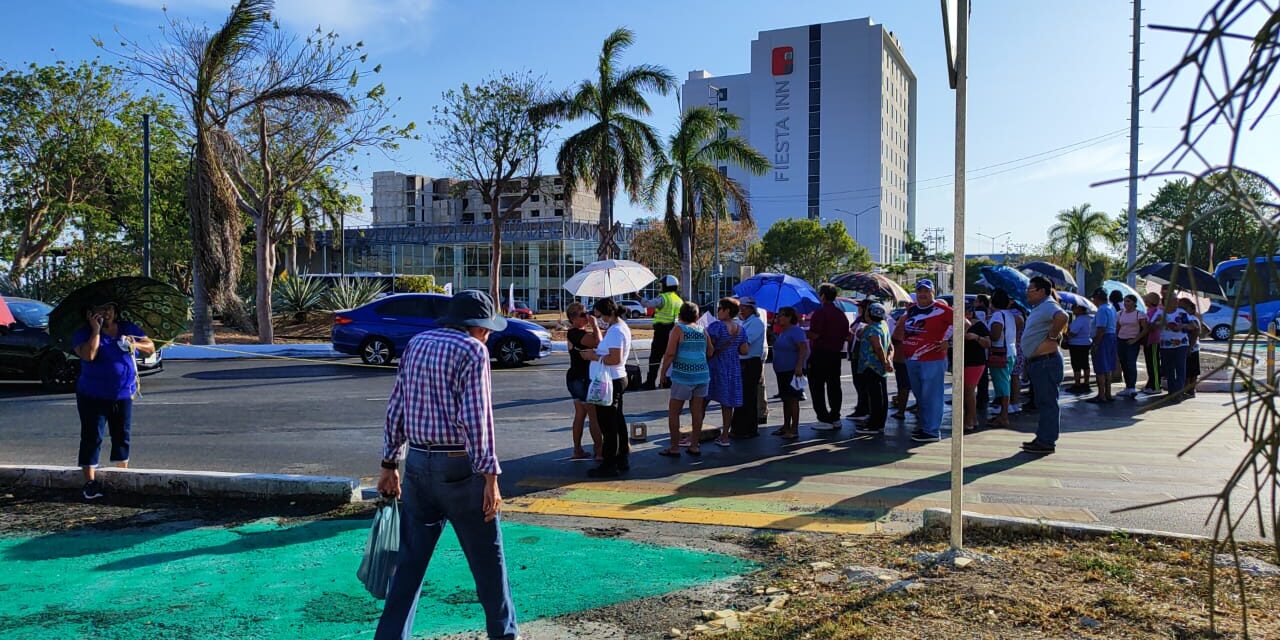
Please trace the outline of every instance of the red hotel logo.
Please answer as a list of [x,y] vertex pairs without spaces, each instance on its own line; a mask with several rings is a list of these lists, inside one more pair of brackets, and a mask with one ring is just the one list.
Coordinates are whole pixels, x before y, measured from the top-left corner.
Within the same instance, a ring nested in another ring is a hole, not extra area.
[[794,66],[794,54],[793,47],[787,46],[782,47],[777,47],[772,50],[772,75],[776,76],[781,75],[788,75],[792,73]]

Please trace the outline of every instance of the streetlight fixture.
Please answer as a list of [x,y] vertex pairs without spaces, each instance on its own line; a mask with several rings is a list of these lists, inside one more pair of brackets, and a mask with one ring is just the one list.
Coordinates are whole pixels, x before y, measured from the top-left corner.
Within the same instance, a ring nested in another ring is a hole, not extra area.
[[982,233],[977,233],[976,235],[990,240],[992,244],[991,250],[991,254],[995,254],[995,249],[996,241],[1001,238],[1011,235],[1011,232],[1005,232],[1000,234],[994,235],[989,235]]
[[855,241],[858,241],[860,216],[874,209],[878,209],[880,205],[876,204],[868,207],[856,213],[851,212],[840,208],[835,208],[832,210],[854,217],[855,221],[855,230],[854,237]]

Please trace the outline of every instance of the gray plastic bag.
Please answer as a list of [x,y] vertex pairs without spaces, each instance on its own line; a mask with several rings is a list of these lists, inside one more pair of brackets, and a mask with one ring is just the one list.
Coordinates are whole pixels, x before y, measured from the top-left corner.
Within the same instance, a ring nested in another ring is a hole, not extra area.
[[385,599],[395,570],[400,541],[398,500],[393,498],[381,503],[375,513],[363,560],[356,574],[370,593],[377,599]]

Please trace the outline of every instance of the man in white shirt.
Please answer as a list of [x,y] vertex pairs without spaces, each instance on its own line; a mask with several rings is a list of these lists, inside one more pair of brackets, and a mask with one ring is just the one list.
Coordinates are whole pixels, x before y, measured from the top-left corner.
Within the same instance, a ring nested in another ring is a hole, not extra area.
[[748,348],[747,354],[740,357],[743,391],[743,409],[734,413],[730,429],[730,437],[741,439],[758,437],[758,406],[763,387],[763,365],[766,348],[766,325],[757,312],[756,302],[754,298],[746,296],[739,299],[739,319]]

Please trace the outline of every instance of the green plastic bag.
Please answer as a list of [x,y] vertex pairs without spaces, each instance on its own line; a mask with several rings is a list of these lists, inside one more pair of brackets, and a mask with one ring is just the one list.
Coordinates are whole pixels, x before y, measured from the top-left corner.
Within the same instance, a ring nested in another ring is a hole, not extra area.
[[381,503],[375,512],[373,524],[369,535],[363,560],[357,572],[357,577],[376,599],[385,599],[394,573],[400,544],[399,515],[399,501],[393,498]]

